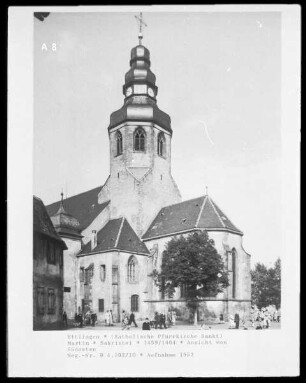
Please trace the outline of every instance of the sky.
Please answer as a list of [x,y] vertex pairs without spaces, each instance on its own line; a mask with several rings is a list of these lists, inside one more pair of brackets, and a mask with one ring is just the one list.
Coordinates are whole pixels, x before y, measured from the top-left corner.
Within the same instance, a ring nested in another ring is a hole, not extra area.
[[[157,100],[158,107],[170,115],[173,129],[172,148],[172,174],[185,200],[205,194],[207,185],[209,195],[240,230],[244,231],[243,246],[251,256],[252,263],[261,262],[271,266],[281,254],[281,194],[282,190],[281,167],[282,150],[281,135],[281,17],[279,12],[198,12],[194,13],[180,12],[144,12],[145,27],[143,43],[151,52],[151,69],[156,76],[156,83],[159,88]],[[129,64],[131,49],[138,44],[138,28],[134,12],[101,13],[52,13],[42,22],[34,18],[34,194],[48,204],[60,199],[61,190],[68,197],[103,185],[109,173],[109,146],[107,129],[111,113],[123,105],[122,87]],[[56,43],[56,50],[52,50],[52,43]]]

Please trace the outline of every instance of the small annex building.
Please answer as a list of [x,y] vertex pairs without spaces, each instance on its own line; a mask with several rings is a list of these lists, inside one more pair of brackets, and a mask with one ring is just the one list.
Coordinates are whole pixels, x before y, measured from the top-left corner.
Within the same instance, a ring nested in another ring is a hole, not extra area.
[[33,201],[33,329],[38,330],[51,327],[58,328],[62,324],[63,304],[63,288],[64,284],[63,273],[63,251],[67,249],[65,244],[54,228],[46,209],[41,199],[34,196]]

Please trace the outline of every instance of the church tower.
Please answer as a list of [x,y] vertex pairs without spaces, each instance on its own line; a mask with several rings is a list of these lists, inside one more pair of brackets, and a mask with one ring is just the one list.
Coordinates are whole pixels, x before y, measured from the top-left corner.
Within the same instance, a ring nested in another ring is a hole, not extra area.
[[111,218],[126,217],[136,232],[140,236],[144,233],[160,209],[164,206],[181,201],[181,196],[177,186],[171,175],[171,145],[172,135],[171,120],[168,114],[159,109],[157,105],[157,97],[158,89],[155,75],[151,72],[150,51],[142,45],[142,34],[139,33],[139,44],[131,50],[130,68],[125,77],[125,82],[123,86],[124,102],[122,108],[112,113],[108,129],[110,146],[110,176],[99,195],[99,203],[109,198],[111,202]]

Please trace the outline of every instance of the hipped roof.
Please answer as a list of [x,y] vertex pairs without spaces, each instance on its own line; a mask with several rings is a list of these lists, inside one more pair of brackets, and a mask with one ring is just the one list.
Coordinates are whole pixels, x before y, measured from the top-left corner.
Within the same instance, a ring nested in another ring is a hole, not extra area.
[[111,251],[114,250],[147,255],[149,252],[146,246],[137,235],[126,219],[122,217],[122,218],[113,219],[108,221],[104,227],[97,233],[97,246],[92,249],[91,246],[91,241],[88,242],[83,249],[80,255],[86,255],[92,253]]
[[147,231],[142,238],[143,240],[147,240],[151,238],[166,236],[195,229],[203,229],[220,231],[227,231],[242,235],[243,234],[230,220],[213,201],[208,195],[205,195],[197,198],[182,202],[162,208],[155,218]]

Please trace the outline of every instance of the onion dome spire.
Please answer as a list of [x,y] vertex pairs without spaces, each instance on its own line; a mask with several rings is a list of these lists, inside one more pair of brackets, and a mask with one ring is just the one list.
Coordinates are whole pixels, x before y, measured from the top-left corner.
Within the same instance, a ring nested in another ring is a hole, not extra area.
[[158,92],[158,88],[156,85],[156,77],[151,70],[150,52],[146,47],[142,45],[142,25],[146,25],[142,19],[142,13],[140,17],[135,16],[140,22],[139,37],[139,45],[131,49],[130,68],[125,75],[125,82],[123,86],[124,104],[122,108],[112,113],[110,119],[109,130],[118,125],[127,121],[147,121],[155,123],[171,133],[172,133],[170,116],[158,108],[156,98]]
[[81,238],[83,236],[80,234],[81,228],[81,226],[79,221],[65,210],[64,205],[63,192],[61,192],[61,199],[59,208],[55,215],[51,216],[51,220],[56,231],[59,235],[67,237],[77,238]]

